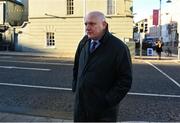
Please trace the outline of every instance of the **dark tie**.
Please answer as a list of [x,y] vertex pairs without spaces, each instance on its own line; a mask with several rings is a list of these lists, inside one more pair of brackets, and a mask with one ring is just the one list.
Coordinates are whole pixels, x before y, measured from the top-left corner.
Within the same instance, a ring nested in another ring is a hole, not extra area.
[[92,53],[96,48],[97,42],[93,41],[92,43],[91,41],[90,53]]

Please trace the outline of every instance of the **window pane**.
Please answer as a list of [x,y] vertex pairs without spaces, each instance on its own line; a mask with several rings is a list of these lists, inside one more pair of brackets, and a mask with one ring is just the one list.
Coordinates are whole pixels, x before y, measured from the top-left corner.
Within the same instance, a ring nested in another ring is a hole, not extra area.
[[67,14],[69,15],[74,13],[74,1],[72,0],[67,0]]
[[108,0],[107,3],[107,14],[112,15],[110,14],[115,14],[115,0]]
[[47,38],[46,41],[47,46],[55,46],[55,42],[54,38],[55,40],[54,33],[52,32],[47,32],[46,35]]

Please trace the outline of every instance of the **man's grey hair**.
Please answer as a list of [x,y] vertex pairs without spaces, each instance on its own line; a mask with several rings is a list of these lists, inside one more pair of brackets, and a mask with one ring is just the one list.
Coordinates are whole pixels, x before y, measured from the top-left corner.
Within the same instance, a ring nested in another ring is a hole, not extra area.
[[86,15],[89,16],[87,15],[93,16],[98,18],[102,21],[105,21],[106,23],[106,18],[104,14],[101,12],[97,11],[94,11],[90,12]]

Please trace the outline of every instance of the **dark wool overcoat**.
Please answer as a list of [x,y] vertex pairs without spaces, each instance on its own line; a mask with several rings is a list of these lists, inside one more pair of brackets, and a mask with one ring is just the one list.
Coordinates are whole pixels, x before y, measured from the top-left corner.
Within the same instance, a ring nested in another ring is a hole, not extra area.
[[132,78],[132,65],[129,50],[127,46],[120,40],[111,34],[107,30],[104,35],[100,41],[100,46],[92,53],[89,52],[90,43],[90,39],[88,39],[86,35],[80,42],[76,52],[74,63],[73,74],[73,78],[72,89],[75,94],[74,117],[74,121],[116,121],[119,101],[120,102],[131,88]]

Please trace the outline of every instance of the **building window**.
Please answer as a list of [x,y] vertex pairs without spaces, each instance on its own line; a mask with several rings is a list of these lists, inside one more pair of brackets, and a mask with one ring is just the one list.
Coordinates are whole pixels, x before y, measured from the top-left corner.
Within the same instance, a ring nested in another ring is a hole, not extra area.
[[47,32],[46,34],[47,38],[46,36],[47,44],[46,43],[47,47],[54,47],[55,45],[55,40],[54,33],[52,32]]
[[74,0],[67,0],[67,15],[71,15],[74,14]]
[[110,15],[116,14],[115,13],[115,0],[107,0],[107,14]]

